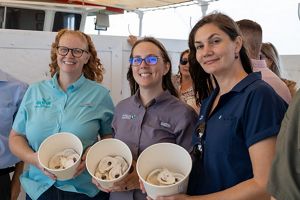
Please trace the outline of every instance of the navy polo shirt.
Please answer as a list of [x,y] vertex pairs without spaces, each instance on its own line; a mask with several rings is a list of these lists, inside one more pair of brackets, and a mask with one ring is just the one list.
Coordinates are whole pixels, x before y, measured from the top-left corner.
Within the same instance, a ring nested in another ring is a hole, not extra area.
[[[218,104],[213,112],[209,115],[213,102],[219,91],[218,87],[208,98],[204,100],[201,106],[201,111],[198,123],[205,122],[204,151],[202,162],[195,161],[190,178],[188,193],[192,195],[208,194],[224,190],[253,177],[252,165],[248,150],[250,146],[269,137],[277,135],[279,131],[280,125],[288,105],[284,101],[266,82],[262,81],[260,72],[250,74],[236,85],[231,91],[221,96]],[[196,131],[193,135],[193,144],[197,145],[198,139]]]

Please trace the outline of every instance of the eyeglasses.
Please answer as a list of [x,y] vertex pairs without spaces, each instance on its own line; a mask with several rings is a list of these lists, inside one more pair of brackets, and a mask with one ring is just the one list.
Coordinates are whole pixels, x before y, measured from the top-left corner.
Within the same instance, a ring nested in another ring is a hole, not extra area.
[[204,144],[206,124],[205,122],[199,122],[201,123],[197,126],[196,131],[197,137],[197,141],[195,145],[194,146],[193,152],[196,158],[201,158],[202,160],[204,149]]
[[62,56],[66,56],[69,52],[70,50],[72,54],[72,55],[77,58],[80,58],[83,54],[84,52],[89,53],[88,51],[78,48],[70,48],[63,46],[58,46],[57,49],[58,54]]
[[188,60],[186,59],[180,59],[180,64],[182,65],[186,65],[188,62]]
[[157,64],[159,58],[158,56],[150,55],[148,56],[144,57],[146,58],[136,57],[132,57],[129,59],[129,63],[134,66],[138,66],[142,64],[143,60],[147,65],[153,65]]

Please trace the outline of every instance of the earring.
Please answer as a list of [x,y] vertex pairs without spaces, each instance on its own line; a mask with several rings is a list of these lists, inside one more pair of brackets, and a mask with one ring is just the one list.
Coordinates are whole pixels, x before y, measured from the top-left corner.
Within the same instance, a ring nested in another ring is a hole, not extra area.
[[235,57],[233,58],[238,59],[239,58],[239,54],[237,53],[235,53]]

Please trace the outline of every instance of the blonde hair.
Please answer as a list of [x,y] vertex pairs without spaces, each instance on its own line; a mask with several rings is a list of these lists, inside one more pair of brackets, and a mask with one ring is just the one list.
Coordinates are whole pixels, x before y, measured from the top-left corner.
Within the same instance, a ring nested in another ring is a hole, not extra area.
[[281,77],[280,66],[280,62],[278,53],[275,47],[272,43],[262,43],[261,52],[265,57],[272,61],[272,65],[270,66],[270,70],[274,72],[277,76]]
[[97,56],[97,52],[93,43],[91,39],[91,37],[80,31],[69,30],[67,29],[61,29],[57,34],[55,38],[55,40],[52,44],[51,49],[51,63],[49,64],[51,76],[52,78],[56,72],[59,72],[59,68],[57,62],[57,49],[59,42],[61,38],[64,34],[72,34],[77,36],[81,38],[86,42],[88,47],[87,51],[89,52],[90,56],[89,60],[88,61],[83,67],[83,73],[86,78],[101,83],[103,80],[103,76],[104,70],[103,66],[100,61],[100,60]]

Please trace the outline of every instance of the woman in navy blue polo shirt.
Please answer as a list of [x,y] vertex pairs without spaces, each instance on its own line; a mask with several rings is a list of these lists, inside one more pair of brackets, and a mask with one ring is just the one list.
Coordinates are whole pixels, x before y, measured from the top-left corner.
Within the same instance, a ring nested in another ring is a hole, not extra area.
[[239,30],[235,22],[229,17],[219,12],[203,17],[193,28],[189,37],[189,43],[190,53],[189,57],[191,74],[195,85],[196,97],[202,100],[200,116],[193,136],[194,152],[195,156],[188,189],[188,195],[178,195],[170,197],[160,197],[159,200],[193,199],[202,200],[210,199],[234,200],[257,199],[271,199],[266,190],[266,185],[275,149],[276,136],[279,132],[280,124],[286,110],[287,105],[266,82],[262,81],[260,73],[252,73],[251,64]]

